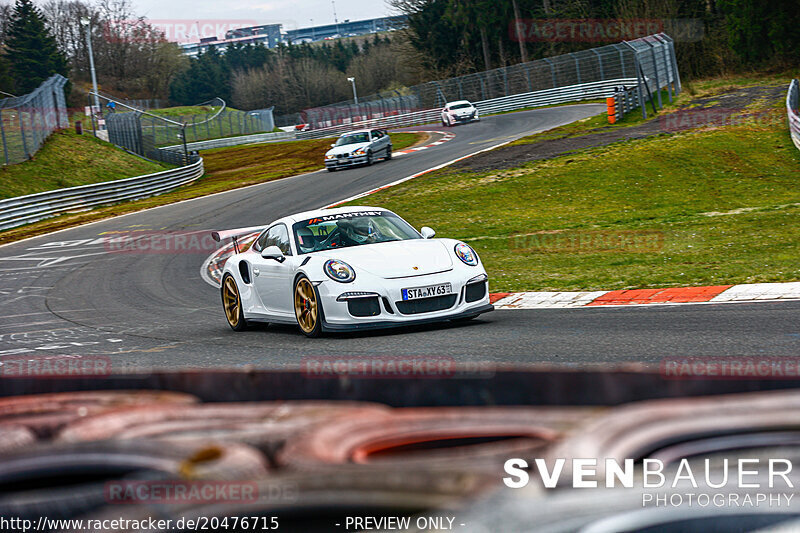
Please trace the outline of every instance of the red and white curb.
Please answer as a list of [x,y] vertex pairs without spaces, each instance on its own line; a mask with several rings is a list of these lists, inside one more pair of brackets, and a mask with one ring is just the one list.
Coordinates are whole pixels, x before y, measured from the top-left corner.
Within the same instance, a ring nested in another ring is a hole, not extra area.
[[442,135],[441,138],[434,142],[423,146],[396,151],[395,154],[406,154],[424,150],[443,144],[455,138],[456,134],[451,132],[429,131],[405,131],[402,133],[421,133],[433,135]]
[[656,289],[640,289],[605,291],[561,292],[538,292],[492,293],[491,300],[498,309],[574,308],[581,307],[610,306],[655,305],[767,301],[800,300],[800,281],[786,283],[766,283]]

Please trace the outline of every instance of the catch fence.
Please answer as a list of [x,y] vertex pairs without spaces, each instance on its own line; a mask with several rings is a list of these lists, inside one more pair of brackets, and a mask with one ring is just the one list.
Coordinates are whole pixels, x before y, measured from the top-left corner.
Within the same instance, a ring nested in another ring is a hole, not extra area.
[[2,162],[6,165],[19,163],[30,159],[39,149],[50,134],[54,131],[69,126],[64,90],[67,79],[59,74],[55,74],[43,82],[37,89],[26,95],[0,99],[0,140],[2,144]]
[[663,106],[661,90],[667,89],[666,98],[670,99],[681,90],[673,39],[661,33],[637,39],[576,52],[448,79],[429,82],[410,87],[401,92],[387,93],[359,98],[358,104],[351,100],[304,111],[305,122],[313,129],[318,129],[371,120],[388,118],[409,113],[442,108],[449,101],[468,100],[474,103],[490,101],[549,90],[623,79],[635,78],[638,99],[643,113],[648,114],[643,103],[650,98],[659,107]]

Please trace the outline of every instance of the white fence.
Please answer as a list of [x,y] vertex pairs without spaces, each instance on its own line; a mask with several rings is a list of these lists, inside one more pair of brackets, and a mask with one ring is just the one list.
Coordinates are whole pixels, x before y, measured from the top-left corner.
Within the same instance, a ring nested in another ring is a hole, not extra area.
[[100,205],[144,198],[161,194],[198,179],[204,174],[203,159],[186,166],[152,174],[95,184],[67,188],[0,200],[0,231],[62,214],[81,210]]
[[786,101],[787,113],[789,124],[790,134],[794,143],[799,150],[800,148],[800,82],[798,79],[794,79],[790,84]]

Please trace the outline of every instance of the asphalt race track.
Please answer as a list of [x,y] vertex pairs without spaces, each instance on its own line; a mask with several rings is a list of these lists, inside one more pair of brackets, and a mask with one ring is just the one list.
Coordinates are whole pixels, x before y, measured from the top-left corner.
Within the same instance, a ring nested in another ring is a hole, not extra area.
[[465,325],[436,325],[399,330],[329,336],[315,340],[305,338],[292,327],[268,326],[234,334],[225,322],[218,291],[202,280],[199,269],[207,253],[163,254],[110,253],[102,243],[90,243],[105,232],[137,230],[200,231],[263,224],[290,213],[320,207],[531,132],[546,129],[600,112],[605,105],[576,105],[486,117],[482,122],[453,128],[456,138],[444,144],[363,168],[330,173],[321,171],[128,215],[0,247],[0,363],[4,357],[40,358],[65,355],[110,357],[115,372],[161,368],[194,368],[251,366],[265,368],[296,366],[304,356],[437,355],[458,359],[517,363],[656,362],[670,356],[788,356],[800,354],[800,302],[528,310],[500,310]]

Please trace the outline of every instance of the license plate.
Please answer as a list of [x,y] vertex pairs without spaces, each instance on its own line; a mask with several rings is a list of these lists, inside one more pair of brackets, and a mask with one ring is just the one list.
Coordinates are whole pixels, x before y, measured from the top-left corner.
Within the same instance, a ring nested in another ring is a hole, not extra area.
[[444,283],[440,284],[422,287],[410,288],[402,289],[402,299],[405,301],[446,295],[452,293],[452,287],[451,283]]

